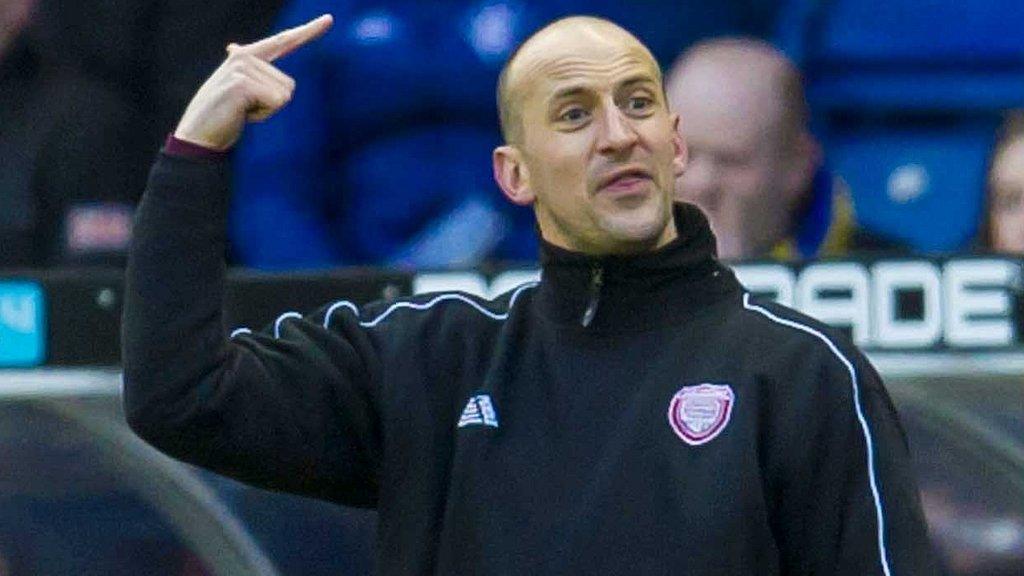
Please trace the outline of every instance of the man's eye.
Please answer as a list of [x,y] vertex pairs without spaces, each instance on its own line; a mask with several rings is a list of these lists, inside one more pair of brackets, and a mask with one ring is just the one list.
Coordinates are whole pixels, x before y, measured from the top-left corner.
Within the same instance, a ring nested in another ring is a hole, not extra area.
[[630,111],[643,111],[651,107],[654,102],[651,98],[644,96],[639,96],[635,97],[631,97],[628,102],[628,107]]
[[583,108],[575,107],[567,110],[561,114],[559,118],[560,120],[572,123],[576,123],[586,119],[587,113]]

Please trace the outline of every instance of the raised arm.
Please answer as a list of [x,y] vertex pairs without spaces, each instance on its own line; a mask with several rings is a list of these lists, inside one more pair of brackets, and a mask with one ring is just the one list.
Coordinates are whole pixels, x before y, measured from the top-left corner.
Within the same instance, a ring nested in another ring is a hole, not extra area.
[[[376,499],[376,463],[379,457],[378,390],[380,367],[371,338],[351,312],[335,313],[326,327],[322,312],[306,318],[286,317],[263,333],[228,336],[222,321],[227,180],[225,161],[159,155],[138,211],[128,267],[123,332],[124,398],[127,421],[140,436],[168,454],[257,485],[360,505],[372,505]],[[287,102],[293,86],[269,65],[271,60],[324,33],[331,21],[326,17],[250,45],[229,47],[229,56],[196,94],[176,131],[177,138],[213,149],[226,149],[236,141],[246,121],[265,118]]]

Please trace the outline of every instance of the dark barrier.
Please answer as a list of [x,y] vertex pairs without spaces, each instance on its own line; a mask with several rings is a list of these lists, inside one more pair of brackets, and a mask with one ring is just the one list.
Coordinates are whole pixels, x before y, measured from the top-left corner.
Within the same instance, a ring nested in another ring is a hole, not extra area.
[[[845,329],[858,345],[870,351],[1024,351],[1024,299],[1021,286],[1022,261],[998,257],[959,257],[940,259],[921,259],[825,261],[794,265],[774,263],[745,263],[734,267],[741,281],[753,292],[793,306],[818,319]],[[0,367],[111,365],[119,362],[119,324],[123,294],[123,277],[119,271],[70,271],[0,274]],[[534,270],[509,270],[488,274],[474,272],[409,273],[368,269],[348,269],[314,274],[263,274],[238,272],[231,274],[226,295],[226,330],[237,326],[262,327],[286,311],[307,312],[341,299],[361,304],[371,300],[396,298],[416,292],[458,290],[492,297],[538,275]]]
[[[0,276],[0,367],[115,365],[120,363],[120,323],[124,286],[123,274],[118,271],[70,270]],[[225,328],[242,325],[257,327],[272,321],[283,311],[291,310],[309,312],[326,303],[344,298],[359,304],[383,298],[387,299],[411,293],[412,275],[373,270],[355,270],[315,275],[269,275],[239,272],[231,274],[225,296]]]

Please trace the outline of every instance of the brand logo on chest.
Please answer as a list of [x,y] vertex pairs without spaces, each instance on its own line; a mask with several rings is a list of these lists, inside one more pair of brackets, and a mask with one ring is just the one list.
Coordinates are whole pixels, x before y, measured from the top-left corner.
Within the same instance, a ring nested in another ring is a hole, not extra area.
[[499,426],[497,414],[489,394],[481,394],[469,398],[461,415],[457,427],[462,428],[476,425],[496,428]]
[[704,383],[696,385],[682,387],[673,397],[669,404],[668,421],[676,435],[689,445],[694,446],[706,444],[718,436],[728,425],[735,402],[735,394],[728,384],[716,384]]

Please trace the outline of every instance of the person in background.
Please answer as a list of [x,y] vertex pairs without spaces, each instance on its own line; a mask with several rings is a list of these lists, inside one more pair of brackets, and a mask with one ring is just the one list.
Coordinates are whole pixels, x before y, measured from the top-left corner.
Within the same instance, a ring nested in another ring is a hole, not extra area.
[[139,123],[116,93],[68,63],[61,53],[45,42],[35,15],[40,7],[36,0],[4,0],[0,5],[0,215],[0,267],[26,267],[77,264],[121,264],[130,237],[132,208],[145,177],[146,162],[134,130]]
[[809,130],[809,113],[799,70],[781,52],[762,40],[739,37],[713,39],[696,44],[682,54],[671,68],[665,85],[671,106],[681,117],[681,128],[690,150],[690,165],[677,183],[677,199],[695,204],[707,213],[717,238],[720,257],[731,260],[762,258],[790,259],[843,254],[851,250],[890,248],[856,229],[849,199],[833,188],[831,176],[824,167],[821,147]]
[[988,199],[986,213],[986,221],[982,228],[981,239],[984,247],[993,252],[1011,254],[1024,255],[1024,113],[1017,112],[1010,115],[1004,124],[1001,136],[995,147],[988,178]]

